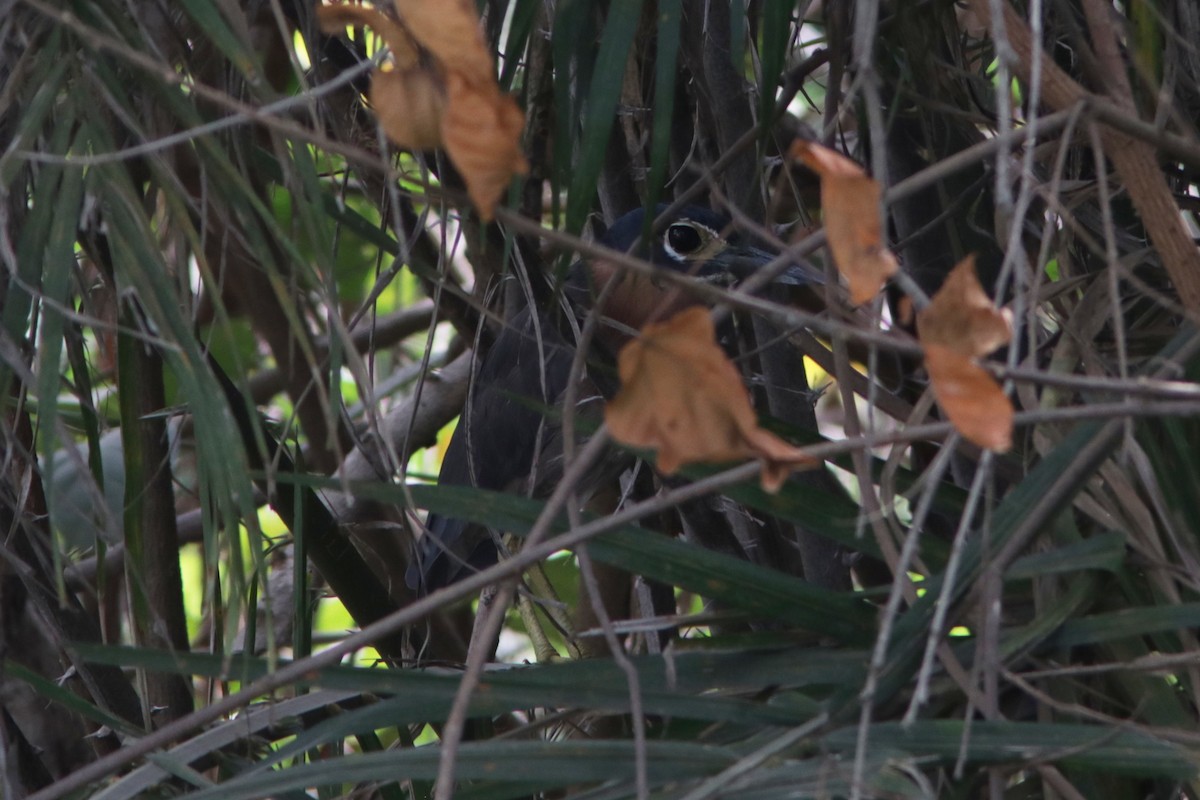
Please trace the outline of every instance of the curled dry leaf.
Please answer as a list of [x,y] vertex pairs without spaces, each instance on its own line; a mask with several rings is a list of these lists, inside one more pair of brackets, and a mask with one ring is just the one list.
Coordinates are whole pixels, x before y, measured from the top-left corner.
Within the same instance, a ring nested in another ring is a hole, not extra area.
[[879,208],[881,191],[878,183],[869,177],[857,163],[826,147],[802,140],[795,140],[789,151],[789,158],[798,159],[820,176],[822,210],[827,239],[836,266],[848,284],[853,304],[865,303],[877,295],[889,277],[896,273],[898,266],[895,258],[883,244]]
[[400,147],[416,150],[432,149],[440,145],[443,114],[446,103],[444,89],[430,71],[417,67],[406,69],[389,69],[387,65],[373,74],[369,97],[372,107],[389,138]]
[[[496,206],[514,174],[526,174],[529,168],[519,145],[525,117],[513,99],[499,91],[492,61],[471,0],[395,0],[403,25],[373,8],[356,5],[320,6],[317,13],[324,31],[334,33],[350,25],[372,27],[385,41],[393,53],[394,68],[377,70],[372,77],[371,104],[389,138],[400,147],[421,150],[442,146],[465,181],[470,198],[484,221],[492,220]],[[417,45],[429,55],[423,62],[418,56]]]
[[921,341],[936,343],[953,349],[967,356],[985,356],[1011,340],[1011,313],[1006,309],[996,309],[977,279],[974,256],[970,255],[957,265],[949,274],[927,308],[918,315],[917,323]]
[[496,205],[508,186],[514,173],[524,174],[528,172],[528,165],[520,148],[520,137],[524,124],[524,115],[510,96],[502,94],[494,84],[479,85],[468,82],[455,72],[448,75],[448,103],[442,122],[441,132],[446,151],[466,182],[468,193],[483,219],[490,220]]
[[368,27],[383,39],[391,53],[393,61],[398,69],[404,69],[415,64],[417,60],[417,54],[411,38],[401,25],[393,19],[371,7],[354,4],[338,4],[334,5],[320,5],[317,9],[317,19],[322,32],[331,35],[344,34],[346,27]]
[[640,336],[623,347],[617,360],[622,389],[606,407],[605,418],[613,437],[628,445],[656,450],[659,470],[670,475],[685,464],[725,462],[745,458],[758,458],[763,462],[761,480],[765,490],[776,492],[793,469],[815,466],[818,462],[759,426],[740,375],[716,342],[714,326],[706,308],[692,307],[664,322],[648,324]]
[[925,364],[929,375],[934,396],[957,431],[965,438],[978,446],[1000,452],[1011,450],[1014,412],[1011,402],[991,375],[977,364],[954,349],[936,344],[924,344]]
[[403,22],[425,49],[449,72],[457,73],[473,84],[495,84],[493,61],[479,24],[475,3],[470,0],[395,0],[395,6]]
[[1013,407],[997,383],[974,359],[989,353],[1011,340],[1010,312],[994,307],[977,279],[973,257],[967,257],[950,273],[928,307],[917,315],[917,327],[934,396],[953,425],[965,438],[981,447],[1003,452],[1012,447]]

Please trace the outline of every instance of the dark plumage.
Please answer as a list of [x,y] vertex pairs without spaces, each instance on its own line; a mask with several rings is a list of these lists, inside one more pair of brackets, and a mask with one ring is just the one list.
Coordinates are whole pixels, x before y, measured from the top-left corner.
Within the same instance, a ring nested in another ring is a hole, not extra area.
[[[559,405],[566,388],[576,350],[568,310],[581,326],[596,294],[609,280],[618,280],[603,308],[603,314],[631,328],[641,327],[650,316],[693,304],[697,301],[646,278],[618,271],[602,259],[587,266],[577,262],[568,275],[562,304],[552,311],[524,309],[502,330],[478,367],[471,399],[445,453],[439,483],[546,496],[561,475],[561,428],[540,410]],[[730,230],[729,218],[701,206],[687,206],[635,253],[657,265],[727,282],[740,279],[771,258],[767,253],[740,244],[735,236],[722,235]],[[486,528],[432,513],[418,544],[417,558],[406,573],[409,587],[425,593],[454,582],[466,570],[478,570],[496,562],[496,542]],[[580,388],[578,414],[599,419],[603,400],[617,389],[613,353],[624,335],[606,327],[592,345],[587,373]],[[646,215],[641,208],[619,218],[599,241],[610,249],[625,253],[642,234]],[[620,475],[626,460],[617,456],[595,471],[584,493]],[[788,272],[782,282],[800,282],[797,272]]]

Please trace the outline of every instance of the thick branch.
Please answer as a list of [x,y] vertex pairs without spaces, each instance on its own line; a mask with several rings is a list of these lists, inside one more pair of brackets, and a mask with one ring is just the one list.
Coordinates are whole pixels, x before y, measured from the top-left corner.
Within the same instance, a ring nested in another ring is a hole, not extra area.
[[[122,415],[122,440],[125,459],[125,516],[126,572],[135,637],[142,646],[176,652],[189,651],[182,585],[167,431],[161,412],[166,406],[160,353],[122,333],[119,337],[120,396]],[[162,710],[147,720],[148,726],[178,718],[194,710],[191,683],[178,673],[146,671],[146,703],[150,709]],[[129,309],[125,316],[132,328],[133,310]]]
[[[1180,213],[1150,145],[1106,125],[1101,130],[1102,143],[1127,190],[1185,307],[1192,311],[1200,311],[1200,253],[1183,224]],[[1097,0],[1085,0],[1084,4],[1097,53],[1107,73],[1109,97],[1132,116],[1136,116],[1129,85],[1111,25],[1104,15],[1112,10]],[[1058,111],[1085,102],[1094,102],[1097,98],[1056,65],[1048,54],[1041,54],[1042,96],[1047,106]],[[1004,32],[992,32],[999,39],[1002,33],[1018,58],[1013,70],[1028,84],[1030,80],[1034,41],[1029,27],[1006,2],[1004,8]],[[989,0],[970,0],[972,9],[980,19],[990,20]]]

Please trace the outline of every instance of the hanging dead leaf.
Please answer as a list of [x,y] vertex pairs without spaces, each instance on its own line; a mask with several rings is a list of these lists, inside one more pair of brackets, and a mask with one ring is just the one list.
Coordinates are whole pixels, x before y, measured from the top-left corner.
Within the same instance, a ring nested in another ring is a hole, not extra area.
[[935,343],[953,349],[966,356],[985,356],[1011,340],[1011,313],[1006,309],[996,309],[977,279],[974,255],[969,255],[950,272],[928,306],[917,317],[918,332],[922,343]]
[[954,427],[964,438],[981,447],[1000,452],[1011,450],[1014,413],[1012,403],[989,373],[980,366],[954,349],[936,344],[924,344],[925,362],[934,396]]
[[371,105],[388,137],[398,146],[414,150],[433,149],[441,144],[441,129],[446,99],[443,88],[430,71],[419,67],[400,70],[387,65],[373,74],[369,97]]
[[627,343],[618,356],[618,368],[623,387],[606,408],[606,421],[614,438],[630,446],[651,448],[657,452],[659,470],[670,475],[687,463],[715,463],[755,457],[762,461],[761,483],[766,491],[776,492],[792,469],[811,467],[819,463],[798,449],[760,428],[738,371],[716,343],[714,326],[707,309],[693,306],[666,321],[647,325],[639,338]]
[[481,85],[470,83],[457,73],[450,72],[447,79],[448,101],[441,128],[445,150],[467,184],[468,193],[483,220],[492,220],[495,207],[507,188],[514,174],[527,174],[528,164],[519,145],[525,117],[512,97],[501,93],[494,83]]
[[399,69],[405,69],[416,64],[417,54],[411,38],[402,26],[393,19],[371,7],[354,4],[337,4],[317,6],[317,19],[322,32],[331,35],[344,34],[347,27],[368,27],[383,39],[391,53],[394,64]]
[[897,272],[898,267],[895,257],[884,247],[879,213],[880,187],[857,163],[828,148],[803,140],[795,140],[789,151],[789,158],[800,160],[820,176],[822,210],[828,244],[837,268],[848,284],[852,302],[856,304],[867,302],[877,295],[889,277]]
[[[442,146],[464,180],[471,200],[483,220],[490,221],[514,174],[526,174],[529,168],[519,145],[525,117],[511,96],[500,93],[492,60],[472,0],[394,0],[403,25],[375,9],[358,5],[319,6],[317,13],[324,31],[334,34],[349,26],[369,26],[391,47],[395,64],[374,72],[369,100],[386,134],[399,147],[418,150]],[[428,54],[423,60],[418,57],[417,46]]]
[[396,9],[404,23],[418,41],[449,72],[456,72],[473,84],[495,84],[493,60],[481,29],[475,3],[470,0],[394,0]]
[[1005,309],[997,309],[985,293],[976,276],[973,256],[969,256],[952,270],[928,307],[917,315],[917,327],[934,396],[951,422],[964,438],[982,447],[1001,452],[1007,451],[1012,446],[1013,408],[1011,402],[993,378],[972,359],[989,353],[1011,340],[1011,314]]

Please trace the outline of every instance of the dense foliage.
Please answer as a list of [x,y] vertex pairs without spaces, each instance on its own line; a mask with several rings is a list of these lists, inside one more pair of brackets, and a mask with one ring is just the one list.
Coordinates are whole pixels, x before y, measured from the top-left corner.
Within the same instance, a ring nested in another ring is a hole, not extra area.
[[[321,30],[306,0],[0,0],[0,797],[250,797],[792,797],[1180,798],[1200,796],[1200,329],[1200,11],[1193,0],[859,0],[855,2],[484,0],[476,4],[500,87],[525,113],[515,178],[486,223],[468,163],[492,129],[421,130],[440,149],[396,149],[378,120],[410,111],[370,85],[406,75],[376,29]],[[755,464],[690,467],[668,479],[643,462],[607,514],[520,495],[433,484],[442,445],[469,392],[472,360],[529,303],[552,307],[564,268],[622,212],[679,199],[729,212],[742,235],[827,274],[826,286],[752,297],[727,291],[720,311],[763,426],[829,463],[765,493]],[[1013,339],[985,362],[1016,410],[1011,450],[981,450],[958,436],[934,403],[911,318],[970,253],[989,296],[1011,311]],[[882,186],[883,233],[902,270],[882,296],[856,307],[840,289],[825,243],[846,214],[823,206],[818,177],[786,156],[794,139],[820,142],[858,161]],[[503,530],[515,555],[481,576],[417,598],[404,575],[425,512],[452,513]],[[451,46],[416,37],[411,54],[430,105],[454,88]],[[475,598],[490,583],[525,572],[495,651]],[[473,5],[449,0],[401,0],[376,7],[402,25],[421,14],[426,32]],[[551,538],[520,551],[530,530]]]

